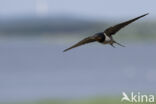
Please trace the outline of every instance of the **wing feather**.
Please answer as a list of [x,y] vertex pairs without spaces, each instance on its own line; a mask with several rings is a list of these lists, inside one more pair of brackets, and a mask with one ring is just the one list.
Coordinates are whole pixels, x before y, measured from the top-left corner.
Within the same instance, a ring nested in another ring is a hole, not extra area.
[[108,36],[110,36],[116,33],[122,28],[135,21],[147,15],[149,15],[147,14],[149,13],[145,14],[130,20],[116,25],[109,28],[104,31]]
[[93,36],[89,36],[91,37],[88,37],[82,40],[69,48],[66,49],[62,52],[65,52],[71,49],[82,45],[96,41],[95,37]]

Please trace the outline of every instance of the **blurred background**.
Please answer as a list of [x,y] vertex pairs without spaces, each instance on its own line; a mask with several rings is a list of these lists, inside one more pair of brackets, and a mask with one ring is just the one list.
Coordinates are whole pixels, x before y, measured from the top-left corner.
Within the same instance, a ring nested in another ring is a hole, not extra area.
[[[140,92],[144,94],[148,93],[152,94],[156,93],[156,33],[156,13],[155,0],[127,0],[129,1],[121,0],[61,0],[0,0],[0,103],[4,104],[6,103],[17,104],[97,104],[101,104],[105,103],[110,104],[120,102],[122,92]],[[86,37],[94,34],[97,32],[101,32],[108,27],[141,15],[146,13],[150,13],[147,17],[142,18],[123,29],[114,36],[115,39],[126,46],[125,48],[118,46],[115,49],[108,45],[104,45],[97,43],[93,43],[80,47],[74,49],[68,52],[64,53],[62,51],[77,42]]]

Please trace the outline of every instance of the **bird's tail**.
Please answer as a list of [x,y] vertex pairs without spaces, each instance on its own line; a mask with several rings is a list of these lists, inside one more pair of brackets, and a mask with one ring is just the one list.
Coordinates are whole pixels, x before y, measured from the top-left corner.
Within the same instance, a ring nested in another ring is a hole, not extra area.
[[114,49],[115,47],[113,44],[115,43],[120,46],[122,47],[126,47],[125,46],[115,41],[112,41],[114,42],[110,44]]
[[126,47],[125,46],[115,41],[113,42],[115,43],[122,47]]

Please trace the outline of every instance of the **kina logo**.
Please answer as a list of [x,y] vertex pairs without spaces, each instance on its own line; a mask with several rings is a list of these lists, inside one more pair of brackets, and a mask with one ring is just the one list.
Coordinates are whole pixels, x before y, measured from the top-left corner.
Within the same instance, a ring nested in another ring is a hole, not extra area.
[[124,97],[121,98],[121,102],[125,101],[135,103],[140,103],[141,101],[141,103],[145,102],[147,103],[151,103],[155,102],[154,98],[155,100],[155,96],[150,94],[151,95],[148,95],[144,94],[144,95],[139,92],[135,94],[136,93],[132,92],[131,93],[129,97],[125,92],[122,92],[122,96]]

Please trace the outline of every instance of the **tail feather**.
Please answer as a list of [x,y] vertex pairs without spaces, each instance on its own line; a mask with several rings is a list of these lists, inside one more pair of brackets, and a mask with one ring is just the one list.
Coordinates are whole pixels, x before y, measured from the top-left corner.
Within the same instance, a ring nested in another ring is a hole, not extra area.
[[125,46],[115,41],[114,43],[115,43],[122,47],[126,47]]

